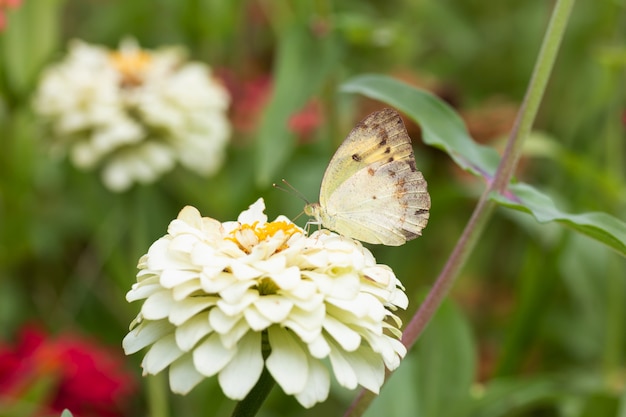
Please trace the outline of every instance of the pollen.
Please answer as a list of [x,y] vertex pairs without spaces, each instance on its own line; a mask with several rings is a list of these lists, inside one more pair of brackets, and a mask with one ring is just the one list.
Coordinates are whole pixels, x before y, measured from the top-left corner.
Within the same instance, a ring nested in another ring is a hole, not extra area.
[[122,85],[127,86],[134,86],[142,84],[143,75],[146,71],[152,60],[151,53],[138,49],[130,51],[126,50],[112,52],[110,55],[110,59],[113,65],[119,72],[122,76]]
[[290,223],[283,221],[278,221],[274,222],[265,223],[262,227],[256,229],[255,233],[256,233],[260,240],[265,240],[266,238],[274,236],[278,231],[283,231],[287,238],[299,231],[295,224]]
[[295,224],[282,221],[269,222],[258,226],[258,221],[251,224],[243,224],[238,228],[230,232],[231,235],[225,239],[232,241],[237,244],[243,249],[246,250],[249,246],[244,243],[249,242],[249,238],[255,236],[258,243],[264,241],[272,237],[282,230],[285,240],[285,241],[295,233],[301,232],[300,231]]

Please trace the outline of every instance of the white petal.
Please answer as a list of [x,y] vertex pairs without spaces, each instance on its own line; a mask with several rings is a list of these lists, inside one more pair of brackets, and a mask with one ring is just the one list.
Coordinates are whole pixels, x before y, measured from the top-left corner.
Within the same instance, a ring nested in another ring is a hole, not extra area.
[[228,316],[222,311],[218,308],[210,309],[209,316],[209,322],[213,329],[218,333],[225,334],[229,332],[237,323],[244,315],[232,316]]
[[320,359],[327,357],[331,350],[329,344],[321,333],[319,336],[315,338],[310,342],[308,344],[309,351],[313,357]]
[[178,348],[177,343],[176,345],[174,334],[170,334],[154,343],[145,356],[142,362],[142,366],[145,373],[156,374],[163,370],[175,360],[182,356],[184,352]]
[[366,277],[384,287],[387,287],[390,283],[394,281],[395,277],[391,270],[378,265],[376,266],[363,268],[361,271]]
[[171,237],[170,245],[168,246],[168,250],[179,253],[180,255],[184,255],[188,256],[194,248],[199,242],[200,236],[200,230],[192,230],[193,233],[186,233],[172,234]]
[[243,281],[251,280],[251,279],[260,277],[262,274],[262,272],[250,266],[243,262],[233,262],[231,266],[232,273],[236,279]]
[[304,388],[308,378],[308,369],[307,354],[300,344],[296,341],[290,332],[278,326],[273,326],[268,329],[269,342],[271,346],[271,353],[266,360],[266,367],[276,381],[287,394],[293,394],[301,392]]
[[208,315],[197,315],[176,328],[175,334],[177,345],[184,351],[190,351],[201,339],[212,331],[212,329],[208,321]]
[[218,293],[229,286],[233,284],[234,278],[231,273],[221,272],[216,275],[208,274],[203,270],[200,277],[201,281],[201,286],[204,291],[209,294],[213,294]]
[[264,366],[261,348],[261,334],[257,332],[249,332],[241,341],[238,346],[238,350],[235,357],[230,362],[219,374],[218,378],[220,385],[226,396],[232,399],[238,400],[242,399],[247,395],[258,380],[262,372]]
[[309,361],[308,366],[308,378],[305,388],[299,393],[295,394],[295,397],[302,406],[309,408],[319,402],[325,401],[328,396],[330,385],[329,373],[325,366],[319,361],[312,358],[308,358]]
[[[202,225],[202,218],[201,214],[198,209],[192,206],[185,206],[178,214],[177,218],[183,222],[187,225],[192,227],[196,229],[200,229]],[[176,226],[181,224],[172,222],[168,229],[168,233],[173,235],[177,234]]]
[[252,225],[256,220],[260,224],[265,224],[267,221],[267,217],[264,213],[265,207],[264,200],[260,197],[256,202],[249,206],[249,209],[244,211],[239,215],[237,219],[239,223],[244,224]]
[[275,323],[281,323],[288,315],[293,307],[293,302],[286,300],[282,295],[267,295],[260,297],[253,303],[257,310],[265,317]]
[[373,308],[372,304],[380,304],[374,297],[361,293],[355,299],[349,300],[333,298],[327,298],[326,302],[359,318],[366,317]]
[[179,270],[168,269],[163,271],[162,270],[160,282],[162,286],[169,289],[182,284],[188,281],[196,279],[199,281],[199,271]]
[[372,350],[380,355],[384,361],[385,364],[391,371],[399,366],[400,358],[406,353],[406,349],[401,342],[386,335],[377,335],[367,332],[363,334],[363,335]]
[[389,341],[397,355],[392,361],[387,361],[385,357],[382,358],[385,360],[385,366],[391,371],[395,370],[399,366],[401,359],[405,357],[407,352],[407,349],[401,341],[393,338],[389,338]]
[[340,344],[343,349],[349,352],[356,350],[361,345],[361,336],[355,331],[333,317],[328,315],[324,321],[324,329],[333,337],[336,342]]
[[[228,282],[234,281],[232,274],[223,272],[228,268],[229,268],[232,262],[232,258],[224,256],[215,256],[208,260],[203,260],[204,263],[210,262],[209,264],[205,265],[198,263],[196,259],[191,259],[195,264],[202,265],[202,269],[201,274],[206,279],[213,279],[223,274],[228,277]],[[212,291],[213,292],[217,292],[220,290]]]
[[159,320],[168,317],[169,314],[175,303],[169,290],[165,290],[155,293],[148,297],[142,306],[141,313],[146,319],[153,320]]
[[361,288],[360,277],[356,272],[348,272],[350,273],[345,273],[337,277],[331,279],[332,287],[327,291],[328,296],[338,299],[351,300],[357,297]]
[[191,262],[195,265],[200,265],[204,266],[211,265],[215,262],[215,258],[218,251],[213,247],[203,242],[198,242],[193,248],[190,254],[191,256]]
[[278,273],[285,270],[287,262],[285,256],[276,255],[264,260],[259,260],[254,263],[255,267],[265,273],[269,274]]
[[394,305],[403,309],[407,309],[409,301],[407,296],[405,292],[401,290],[395,290],[397,291],[392,291],[391,298],[390,296],[389,302]]
[[381,356],[370,349],[366,347],[363,347],[355,352],[347,353],[346,357],[356,374],[360,385],[378,395],[381,386],[384,382],[385,368]]
[[211,218],[203,217],[201,229],[205,237],[205,241],[209,242],[213,242],[218,241],[222,239],[224,235],[224,231],[221,222]]
[[[185,236],[195,237],[195,241],[198,242],[202,240],[202,234],[200,228],[201,224],[202,224],[200,215],[196,208],[189,206],[185,206],[180,212],[177,219],[172,220],[169,224],[167,230],[168,234],[161,239],[165,239],[171,243],[175,237],[187,235]],[[170,250],[170,246],[169,243],[165,250]],[[195,213],[199,216],[196,222],[195,218]]]
[[251,329],[255,331],[261,331],[265,329],[274,323],[266,317],[260,314],[259,311],[253,308],[249,308],[243,311],[244,317],[246,322]]
[[279,288],[286,290],[290,290],[294,289],[299,285],[301,281],[300,268],[294,266],[284,269],[279,272],[271,274],[271,278]]
[[199,280],[193,280],[195,281],[188,282],[178,285],[171,289],[172,297],[176,302],[181,301],[193,294],[197,292],[201,291],[200,282]]
[[[270,237],[267,237],[251,250],[250,257],[255,260],[255,264],[269,258],[278,257],[278,259],[284,258],[281,254],[277,254],[279,248],[285,244],[286,240],[285,235],[283,231],[279,231]],[[279,267],[277,264],[271,272],[276,272]]]
[[186,394],[205,378],[202,374],[198,372],[194,366],[192,357],[190,354],[186,354],[171,365],[169,371],[169,381],[172,392],[183,395]]
[[[311,253],[307,253],[304,257],[308,263],[314,267],[320,268],[324,268],[328,263],[328,252],[323,250],[317,250]],[[311,238],[314,239],[316,238]]]
[[172,306],[169,318],[170,322],[176,325],[182,324],[195,315],[203,311],[208,309],[216,304],[217,297],[207,296],[202,297],[191,297],[177,302]]
[[[132,184],[134,179],[131,170],[133,167],[127,163],[124,163],[124,159],[120,159],[109,162],[103,169],[101,175],[102,180],[108,189],[115,192],[119,192],[127,190]],[[77,153],[72,154],[73,155],[78,166]],[[83,159],[84,155],[82,155]]]
[[249,332],[250,328],[245,319],[241,319],[226,333],[220,334],[220,338],[223,345],[227,348],[234,348],[239,342],[242,336]]
[[296,305],[301,309],[305,311],[312,311],[317,309],[324,304],[324,296],[321,294],[317,294],[316,287],[313,283],[302,281],[300,285],[293,291],[283,294],[293,300]]
[[342,350],[332,346],[329,356],[335,377],[341,386],[343,386],[349,389],[357,388],[358,382],[356,374],[351,365],[344,356]]
[[147,268],[151,270],[180,269],[187,269],[190,265],[188,260],[180,256],[177,252],[173,252],[168,249],[171,241],[171,237],[167,236],[154,242],[148,250]]
[[323,294],[327,294],[331,293],[333,285],[332,280],[333,278],[328,275],[327,273],[323,272],[307,271],[303,271],[303,276],[305,276],[313,281],[316,287],[316,291],[317,291]]
[[158,279],[156,283],[144,282],[143,281],[139,284],[133,284],[132,288],[126,295],[126,300],[129,302],[135,301],[146,298],[158,291],[162,290],[162,286],[158,283]]
[[236,349],[228,349],[223,346],[218,335],[214,333],[196,347],[193,352],[193,362],[197,370],[204,375],[208,377],[212,376],[219,372],[235,357]]
[[[260,298],[258,291],[254,290],[247,290],[238,297],[224,296],[217,303],[218,308],[225,314],[229,316],[237,316],[241,314],[248,306],[252,304]],[[226,291],[223,291],[222,294],[223,296]]]
[[174,331],[174,327],[166,320],[160,320],[158,321],[150,321],[144,322],[129,332],[129,334],[124,337],[122,344],[125,354],[129,355],[138,351],[160,339],[165,335]]
[[325,311],[324,306],[323,306],[312,312],[303,311],[296,308],[294,308],[288,318],[283,322],[283,326],[291,329],[306,343],[308,343],[316,338],[321,333],[322,329],[323,321],[325,317]]

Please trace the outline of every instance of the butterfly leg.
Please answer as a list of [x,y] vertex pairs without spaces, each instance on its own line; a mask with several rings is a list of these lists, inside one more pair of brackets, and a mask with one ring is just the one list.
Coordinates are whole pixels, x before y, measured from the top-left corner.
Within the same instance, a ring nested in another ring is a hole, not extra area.
[[306,235],[309,236],[310,234],[310,229],[311,225],[317,225],[319,232],[321,229],[321,222],[316,220],[309,220],[305,225],[304,230],[305,228]]

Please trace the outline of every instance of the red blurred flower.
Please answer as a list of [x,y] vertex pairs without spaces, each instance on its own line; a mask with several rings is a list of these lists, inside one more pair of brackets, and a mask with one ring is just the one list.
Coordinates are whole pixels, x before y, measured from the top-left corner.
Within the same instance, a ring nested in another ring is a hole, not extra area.
[[321,106],[317,100],[313,100],[308,102],[302,110],[292,115],[288,122],[288,128],[302,139],[308,139],[322,122],[322,113]]
[[137,384],[133,375],[123,369],[123,360],[121,356],[98,344],[76,334],[66,333],[53,338],[34,326],[28,326],[22,330],[18,342],[13,346],[6,344],[0,345],[0,404],[12,404],[18,402],[38,384],[45,380],[47,390],[37,406],[37,415],[54,413],[58,415],[66,407],[76,416],[85,417],[115,417],[127,415],[131,397],[137,389]]
[[271,78],[267,75],[262,75],[246,80],[240,79],[228,70],[223,70],[219,75],[230,94],[232,99],[231,108],[231,118],[234,129],[241,133],[248,134],[255,130],[259,124],[260,114],[263,108],[268,101],[272,86]]
[[6,18],[5,11],[8,9],[12,8],[14,9],[20,6],[22,2],[22,0],[0,0],[0,31],[4,30],[6,26]]
[[[269,99],[273,88],[273,82],[270,76],[266,74],[245,78],[239,77],[227,70],[221,70],[219,75],[230,94],[232,99],[231,110],[231,119],[234,129],[243,134],[250,134],[258,128],[261,114]],[[288,129],[303,139],[307,139],[322,122],[322,113],[319,103],[312,99],[301,109],[295,109],[288,122]]]

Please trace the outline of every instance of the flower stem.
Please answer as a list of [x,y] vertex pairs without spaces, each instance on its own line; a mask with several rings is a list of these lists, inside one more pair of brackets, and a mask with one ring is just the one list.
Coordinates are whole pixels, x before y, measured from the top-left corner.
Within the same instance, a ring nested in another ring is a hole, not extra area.
[[510,181],[521,152],[523,142],[530,132],[561,42],[574,0],[559,0],[556,5],[542,45],[524,101],[521,107],[510,135],[504,153],[492,182],[481,197],[463,233],[428,296],[405,330],[403,341],[407,347],[411,346],[418,338],[447,294],[474,247],[495,205],[489,197],[492,192],[503,193]]
[[163,373],[155,375],[150,375],[147,379],[147,396],[150,414],[149,415],[153,417],[169,417],[169,408],[167,392],[168,393],[166,375]]
[[[530,133],[554,63],[574,1],[575,0],[558,0],[549,23],[523,103],[518,113],[517,118],[508,140],[507,145],[493,180],[479,199],[473,213],[456,245],[428,295],[406,328],[403,334],[403,343],[409,348],[416,342],[434,315],[452,286],[473,250],[496,205],[490,198],[492,192],[502,193],[510,182],[522,149],[523,142]],[[344,415],[351,417],[361,416],[375,396],[371,392],[363,390]]]
[[256,415],[262,404],[271,391],[276,382],[265,367],[257,383],[256,384],[244,399],[237,404],[232,414],[232,417],[252,417]]
[[501,193],[505,190],[511,179],[522,149],[523,142],[529,135],[546,88],[547,83],[553,67],[573,5],[575,0],[559,0],[555,6],[548,28],[546,32],[524,100],[519,111],[493,182],[490,190]]

